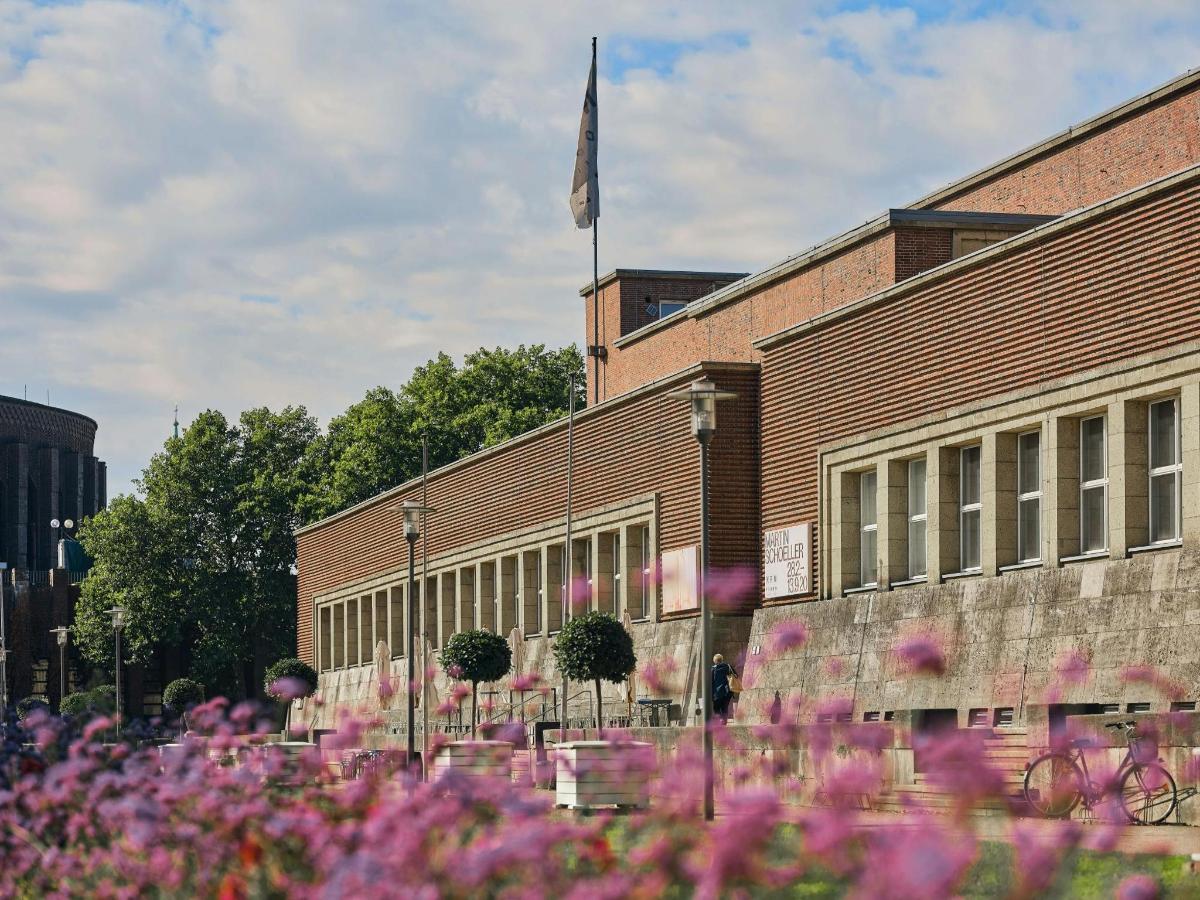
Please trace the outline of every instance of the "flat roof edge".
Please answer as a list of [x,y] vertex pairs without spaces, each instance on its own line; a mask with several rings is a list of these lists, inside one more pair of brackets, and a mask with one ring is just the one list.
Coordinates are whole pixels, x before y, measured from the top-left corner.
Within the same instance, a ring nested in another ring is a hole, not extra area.
[[[622,278],[631,278],[652,279],[657,278],[675,280],[703,280],[732,281],[747,277],[751,273],[739,272],[725,272],[694,270],[669,270],[616,268],[599,277],[597,287],[602,288]],[[593,284],[590,280],[579,291],[579,296],[588,297],[592,294]]]

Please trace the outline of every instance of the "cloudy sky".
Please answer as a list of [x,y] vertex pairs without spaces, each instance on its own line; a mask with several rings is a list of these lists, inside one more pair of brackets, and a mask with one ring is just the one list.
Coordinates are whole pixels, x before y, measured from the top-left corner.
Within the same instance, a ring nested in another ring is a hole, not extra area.
[[185,422],[201,409],[304,404],[325,422],[375,384],[400,384],[415,365],[442,349],[458,355],[482,345],[581,340],[582,308],[576,289],[590,277],[590,242],[572,223],[567,199],[592,33],[600,37],[601,266],[756,270],[1200,64],[1200,10],[1194,2],[898,3],[702,2],[521,3],[225,0],[49,3],[0,0],[0,391],[87,412],[101,423],[97,452],[110,461],[110,493],[124,490],[168,432],[176,403]]

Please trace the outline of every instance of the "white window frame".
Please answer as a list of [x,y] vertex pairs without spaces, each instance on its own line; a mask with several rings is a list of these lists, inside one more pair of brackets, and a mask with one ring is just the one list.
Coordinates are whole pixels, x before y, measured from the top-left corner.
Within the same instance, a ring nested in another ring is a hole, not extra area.
[[[865,588],[878,587],[878,487],[877,472],[873,469],[859,473],[859,507],[860,511],[859,524],[859,586]],[[873,521],[865,524],[862,519],[862,511],[864,504],[864,498],[867,494],[866,487],[868,479],[871,483],[875,513]],[[871,564],[875,572],[875,578],[869,581],[865,578],[867,569],[866,538],[868,534],[873,535],[875,551]]]
[[[1018,529],[1017,550],[1019,563],[1032,563],[1041,561],[1042,527],[1042,452],[1041,429],[1034,429],[1017,434],[1017,523]],[[1037,468],[1036,491],[1021,492],[1023,455],[1021,451],[1021,441],[1031,436],[1035,436],[1037,440]],[[1020,552],[1025,540],[1022,511],[1022,506],[1027,502],[1035,502],[1037,506],[1037,528],[1036,555],[1031,557],[1021,557]]]
[[[910,580],[927,579],[928,567],[928,504],[927,459],[923,456],[912,459],[907,462],[907,473],[908,495],[906,499],[907,513],[907,524],[908,560],[907,575]],[[925,535],[926,554],[921,566],[921,571],[917,572],[914,565],[912,534],[915,526],[919,526]],[[922,478],[925,482],[922,488],[922,496],[926,499],[919,511],[914,511],[912,502],[914,477],[914,467],[917,463],[921,465],[923,473]]]
[[[1148,523],[1147,535],[1154,522],[1155,496],[1153,489],[1154,478],[1173,474],[1174,486],[1173,533],[1171,537],[1151,540],[1152,545],[1176,544],[1181,540],[1182,532],[1182,449],[1180,405],[1177,397],[1170,397],[1149,402],[1147,409]],[[1154,451],[1153,411],[1154,407],[1166,403],[1172,404],[1174,418],[1174,464],[1153,467]]]
[[[1107,416],[1103,414],[1082,417],[1079,421],[1079,531],[1080,545],[1079,549],[1081,554],[1100,554],[1109,552],[1109,497]],[[1101,505],[1103,513],[1103,521],[1101,526],[1104,542],[1103,547],[1087,550],[1083,547],[1084,529],[1084,495],[1087,490],[1102,490],[1103,501]],[[1102,424],[1102,450],[1101,469],[1103,477],[1085,482],[1084,475],[1084,453],[1083,430],[1086,422],[1100,420]]]
[[[959,455],[959,529],[960,571],[966,573],[980,572],[982,561],[982,447],[979,443],[960,448]],[[965,485],[963,460],[966,454],[972,451],[978,452],[979,461],[978,471],[979,482],[976,487],[977,500],[971,503],[965,503]],[[978,525],[977,532],[979,543],[975,554],[980,560],[980,564],[968,567],[964,564],[966,559],[966,531],[964,523],[969,513],[978,513]]]
[[640,527],[641,537],[641,576],[642,584],[641,601],[642,605],[639,619],[646,620],[650,618],[650,611],[652,600],[650,591],[654,589],[650,563],[650,530],[647,524]]

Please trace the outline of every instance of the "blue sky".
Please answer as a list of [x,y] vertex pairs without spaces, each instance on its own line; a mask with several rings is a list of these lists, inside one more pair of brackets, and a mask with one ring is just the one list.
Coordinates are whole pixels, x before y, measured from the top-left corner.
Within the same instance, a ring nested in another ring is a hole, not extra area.
[[1020,3],[643,3],[439,3],[216,0],[35,2],[0,0],[0,310],[3,314],[0,393],[46,397],[99,420],[98,452],[109,461],[113,492],[124,490],[169,432],[176,403],[184,423],[201,410],[303,404],[325,421],[379,383],[395,385],[440,349],[459,355],[482,345],[575,342],[583,336],[578,288],[590,275],[590,241],[572,226],[567,197],[592,34],[600,38],[601,266],[756,270],[963,175],[1200,63],[1200,9],[1174,0]]

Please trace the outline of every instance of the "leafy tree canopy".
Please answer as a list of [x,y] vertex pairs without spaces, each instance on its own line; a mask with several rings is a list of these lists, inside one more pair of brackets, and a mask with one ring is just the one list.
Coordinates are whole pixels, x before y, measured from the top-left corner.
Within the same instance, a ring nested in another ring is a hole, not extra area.
[[583,358],[575,346],[549,351],[543,345],[521,346],[514,350],[483,348],[466,356],[461,368],[445,353],[417,368],[408,382],[397,391],[382,386],[371,389],[362,400],[331,421],[326,435],[313,445],[311,466],[321,474],[303,503],[303,515],[310,521],[337,512],[421,474],[421,436],[428,436],[430,470],[519,435],[567,414],[569,400],[568,375],[576,375],[576,406],[582,409],[585,394]]
[[187,678],[178,678],[168,684],[164,690],[162,696],[163,705],[178,712],[183,712],[192,707],[203,703],[205,697],[204,686],[197,681]]
[[496,681],[505,676],[511,668],[512,653],[508,644],[502,637],[484,629],[456,633],[448,640],[441,654],[441,662],[444,670],[456,677],[475,683]]
[[554,654],[559,670],[572,680],[623,682],[636,667],[637,662],[631,637],[622,624],[610,614],[593,611],[571,618],[560,632],[554,646]]
[[145,662],[159,645],[181,646],[192,661],[193,675],[231,697],[245,696],[252,688],[254,661],[294,651],[294,528],[301,524],[297,511],[301,497],[311,483],[309,450],[319,433],[315,420],[301,407],[289,407],[277,413],[266,409],[248,410],[232,425],[217,411],[202,412],[179,438],[170,438],[148,464],[138,484],[143,496],[120,496],[83,526],[79,539],[96,563],[83,585],[76,613],[76,634],[81,653],[94,664],[112,666],[114,642],[109,609],[118,604],[127,609],[127,625],[123,634],[123,659]]
[[278,682],[284,679],[290,679],[302,682],[307,688],[307,692],[301,696],[309,696],[317,689],[319,681],[317,672],[308,664],[298,658],[290,657],[279,660],[267,668],[264,677],[264,691],[271,696],[276,697],[273,687]]

